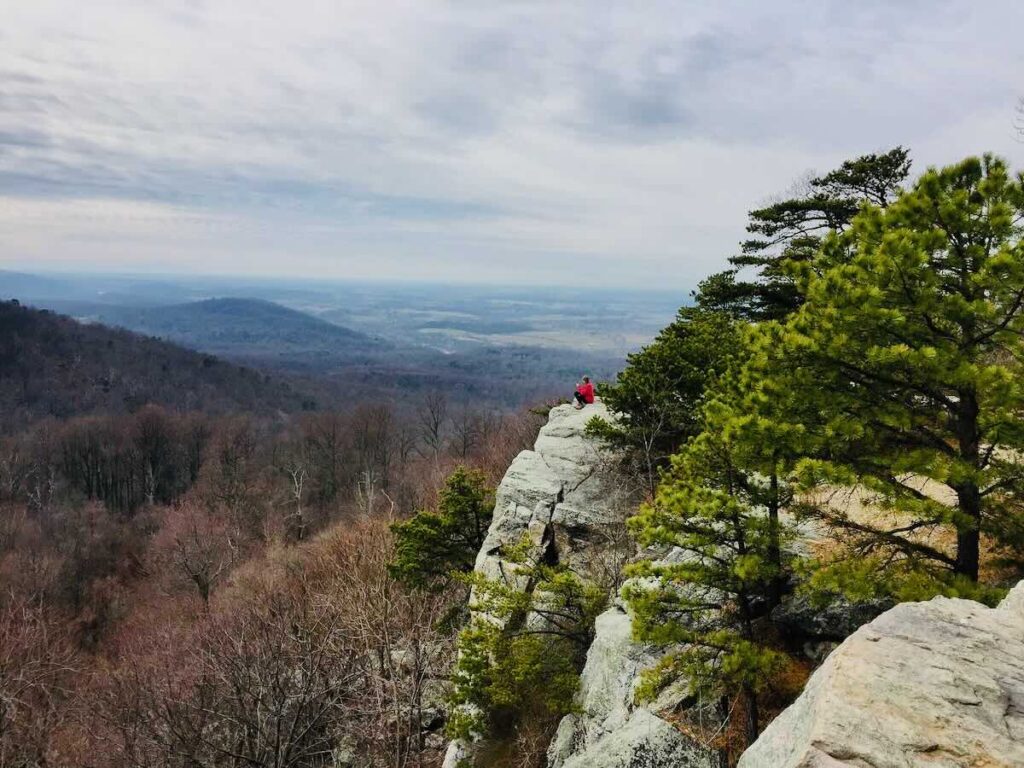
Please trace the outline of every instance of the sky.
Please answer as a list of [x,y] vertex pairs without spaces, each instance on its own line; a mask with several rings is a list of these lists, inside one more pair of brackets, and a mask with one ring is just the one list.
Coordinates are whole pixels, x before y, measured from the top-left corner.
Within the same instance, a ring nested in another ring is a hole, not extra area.
[[692,287],[699,278],[722,268],[744,234],[745,212],[785,191],[811,171],[827,171],[846,158],[903,144],[911,149],[917,170],[991,150],[1024,169],[1024,135],[1013,128],[1024,86],[1024,4],[1018,0],[975,2],[617,2],[558,0],[378,0],[367,2],[300,0],[0,1],[0,268],[179,273],[550,285]]

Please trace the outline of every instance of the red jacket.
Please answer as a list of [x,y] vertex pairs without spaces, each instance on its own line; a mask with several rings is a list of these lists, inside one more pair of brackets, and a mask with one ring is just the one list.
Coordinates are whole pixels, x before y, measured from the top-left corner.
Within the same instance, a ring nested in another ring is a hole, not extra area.
[[592,383],[583,383],[578,386],[576,391],[581,395],[586,403],[590,404],[594,403],[594,387]]

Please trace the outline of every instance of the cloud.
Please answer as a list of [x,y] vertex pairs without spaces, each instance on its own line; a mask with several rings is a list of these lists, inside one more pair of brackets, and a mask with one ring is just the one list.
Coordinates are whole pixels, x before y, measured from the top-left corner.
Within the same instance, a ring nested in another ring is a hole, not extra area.
[[[105,266],[346,276],[689,286],[724,263],[742,235],[745,211],[811,168],[825,169],[847,157],[904,143],[923,166],[992,148],[1021,165],[1024,151],[1012,132],[1013,108],[1023,89],[1024,56],[1016,38],[1024,13],[1019,3],[724,3],[442,2],[411,0],[392,2],[159,0],[137,3],[38,0],[6,9],[0,60],[0,262]],[[46,218],[17,215],[31,209],[46,212]]]

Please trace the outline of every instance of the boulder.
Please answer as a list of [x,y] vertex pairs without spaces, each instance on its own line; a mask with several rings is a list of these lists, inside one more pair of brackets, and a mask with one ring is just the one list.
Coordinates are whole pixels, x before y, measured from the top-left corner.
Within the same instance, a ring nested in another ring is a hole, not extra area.
[[1024,766],[1024,581],[994,610],[969,600],[937,598],[927,602],[898,604],[847,638],[814,673],[801,696],[770,725],[740,759],[739,768],[1003,768]]

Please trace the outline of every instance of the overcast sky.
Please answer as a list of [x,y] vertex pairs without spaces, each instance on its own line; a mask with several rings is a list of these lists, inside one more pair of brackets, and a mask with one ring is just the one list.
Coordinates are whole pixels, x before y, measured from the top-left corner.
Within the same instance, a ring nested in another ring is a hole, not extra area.
[[901,144],[911,148],[917,169],[989,150],[1024,168],[1024,144],[1013,128],[1016,103],[1024,93],[1024,2],[746,2],[397,1],[218,0],[113,2],[98,0],[0,0],[0,267],[569,284],[685,287],[722,266],[743,235],[744,212],[813,170],[824,171],[848,157]]

